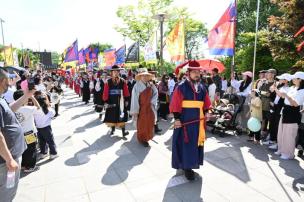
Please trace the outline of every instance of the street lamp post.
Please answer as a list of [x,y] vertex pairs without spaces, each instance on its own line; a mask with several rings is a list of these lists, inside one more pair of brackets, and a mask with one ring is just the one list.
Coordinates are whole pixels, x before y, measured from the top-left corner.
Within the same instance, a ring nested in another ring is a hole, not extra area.
[[5,47],[4,35],[3,26],[3,22],[5,22],[1,17],[0,19],[1,28],[2,36],[3,47],[4,53],[4,64],[6,62],[6,58]]
[[153,15],[153,19],[157,19],[160,23],[160,42],[161,40],[160,47],[160,63],[162,69],[163,67],[163,24],[166,18],[167,20],[168,16],[169,15],[163,14],[158,14],[154,16]]

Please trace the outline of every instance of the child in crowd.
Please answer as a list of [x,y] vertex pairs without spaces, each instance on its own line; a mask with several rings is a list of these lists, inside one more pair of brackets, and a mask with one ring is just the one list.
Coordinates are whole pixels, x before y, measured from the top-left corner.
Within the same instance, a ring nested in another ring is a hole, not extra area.
[[50,93],[51,103],[54,105],[55,109],[55,114],[54,118],[55,117],[59,116],[59,107],[61,96],[63,92],[63,91],[60,87],[55,85],[52,89],[51,87]]
[[[250,112],[250,117],[253,117],[259,120],[260,121],[262,121],[262,102],[260,98],[259,90],[255,89],[251,92]],[[261,134],[261,131],[255,132],[250,131],[249,136],[248,142],[249,141],[254,141],[255,144],[260,144],[261,137],[260,132]]]
[[[37,131],[34,120],[34,116],[40,108],[40,106],[36,99],[33,96],[30,101],[35,105],[33,106],[29,106],[28,103],[19,108],[16,112],[16,116],[21,125],[24,132],[25,139],[26,145],[27,143],[27,148],[23,154],[22,155],[22,160],[21,165],[25,173],[26,172],[32,172],[40,168],[36,166],[37,154],[36,148],[37,140]],[[13,93],[14,100],[17,100],[25,94],[22,90],[18,90]]]
[[50,150],[50,159],[53,159],[58,157],[57,151],[51,126],[51,121],[55,114],[55,111],[51,108],[50,103],[47,96],[46,95],[39,92],[35,92],[35,98],[36,98],[41,107],[41,108],[38,113],[37,112],[34,116],[36,125],[38,131],[38,135],[40,151],[40,159],[42,159],[46,157],[48,152],[47,151],[47,144]]

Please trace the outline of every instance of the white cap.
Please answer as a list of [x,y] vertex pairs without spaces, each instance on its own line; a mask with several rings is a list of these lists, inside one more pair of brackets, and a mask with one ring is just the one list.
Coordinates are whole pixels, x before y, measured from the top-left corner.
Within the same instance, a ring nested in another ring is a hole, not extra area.
[[279,76],[276,77],[280,80],[285,80],[289,81],[292,80],[292,75],[288,74],[289,73],[285,73]]
[[299,79],[304,80],[304,72],[297,72],[293,75],[291,75],[291,79]]

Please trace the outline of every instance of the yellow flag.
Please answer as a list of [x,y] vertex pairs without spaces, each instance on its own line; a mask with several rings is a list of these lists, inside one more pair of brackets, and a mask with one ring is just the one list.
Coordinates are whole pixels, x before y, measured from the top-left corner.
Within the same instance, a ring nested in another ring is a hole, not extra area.
[[12,66],[14,65],[13,54],[13,50],[12,46],[7,46],[5,47],[1,50],[1,54],[4,59],[5,63],[5,66]]
[[176,62],[183,62],[185,59],[185,35],[184,24],[184,20],[180,20],[167,37],[166,41],[166,45],[170,55],[171,55],[171,61]]

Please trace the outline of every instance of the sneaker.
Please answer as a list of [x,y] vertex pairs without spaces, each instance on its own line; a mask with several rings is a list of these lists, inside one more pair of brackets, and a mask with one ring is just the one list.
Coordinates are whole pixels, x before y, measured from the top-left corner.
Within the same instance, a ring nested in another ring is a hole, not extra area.
[[50,160],[52,160],[60,156],[57,154],[55,155],[50,155]]
[[274,152],[275,155],[280,155],[282,154],[278,151]]
[[38,170],[41,168],[38,166],[36,166],[32,168],[25,168],[23,171],[23,172],[28,173],[30,173]]
[[48,155],[49,154],[44,154],[40,153],[38,156],[38,160],[41,160],[47,157]]
[[283,154],[279,157],[284,160],[290,160],[295,158],[293,157],[291,157]]
[[147,142],[142,142],[142,145],[145,147],[150,147],[149,143]]
[[270,145],[268,148],[273,150],[277,150],[278,146],[277,144],[272,144],[274,145]]
[[269,145],[274,144],[274,142],[269,140],[265,141],[263,141],[263,145]]

